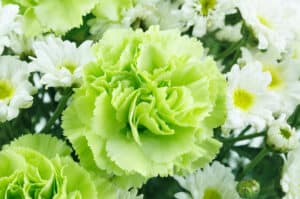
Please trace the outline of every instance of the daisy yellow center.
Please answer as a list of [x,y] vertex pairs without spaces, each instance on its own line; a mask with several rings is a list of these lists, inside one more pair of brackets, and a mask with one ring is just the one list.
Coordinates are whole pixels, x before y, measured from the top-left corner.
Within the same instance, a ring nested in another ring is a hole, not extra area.
[[209,188],[207,189],[206,189],[202,198],[203,199],[222,199],[222,197],[220,193],[216,190],[214,189]]
[[280,133],[284,138],[289,139],[291,136],[291,132],[289,130],[285,129],[280,129]]
[[0,100],[8,99],[12,97],[14,93],[14,89],[10,82],[9,82],[5,80],[0,80]]
[[251,93],[246,90],[242,89],[236,89],[233,93],[233,102],[235,106],[245,111],[249,110],[251,106],[253,106],[255,98],[255,96]]
[[269,28],[272,28],[272,24],[265,18],[261,16],[257,16],[260,23],[265,26]]
[[216,0],[199,0],[199,1],[201,5],[201,10],[203,15],[207,16],[210,10],[214,9],[214,8],[216,4]]
[[271,89],[275,89],[280,87],[281,86],[282,86],[283,81],[280,76],[280,72],[278,71],[273,67],[267,67],[269,66],[265,67],[264,66],[264,71],[266,71],[270,73],[272,79],[271,82],[268,87]]
[[76,68],[76,64],[70,61],[66,61],[62,63],[59,67],[60,68],[66,68],[67,69],[73,74],[77,67]]

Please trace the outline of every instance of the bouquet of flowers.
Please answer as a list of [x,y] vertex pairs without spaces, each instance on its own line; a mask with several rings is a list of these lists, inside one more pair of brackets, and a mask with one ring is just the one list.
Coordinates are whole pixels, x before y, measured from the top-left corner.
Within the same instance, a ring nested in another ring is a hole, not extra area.
[[296,22],[300,20],[300,0],[73,0],[0,0],[0,199],[166,199],[170,198],[185,199],[274,199],[279,198],[300,199],[300,149],[299,145],[300,109],[300,29]]

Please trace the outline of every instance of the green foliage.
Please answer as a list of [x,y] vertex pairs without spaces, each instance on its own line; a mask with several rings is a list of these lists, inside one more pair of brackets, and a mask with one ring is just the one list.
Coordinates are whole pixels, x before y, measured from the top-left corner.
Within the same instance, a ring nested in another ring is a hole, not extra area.
[[180,186],[176,180],[171,177],[164,177],[166,178],[156,177],[158,178],[153,178],[149,179],[145,185],[140,189],[140,194],[141,192],[144,196],[144,199],[173,199],[175,193],[183,191],[183,190]]

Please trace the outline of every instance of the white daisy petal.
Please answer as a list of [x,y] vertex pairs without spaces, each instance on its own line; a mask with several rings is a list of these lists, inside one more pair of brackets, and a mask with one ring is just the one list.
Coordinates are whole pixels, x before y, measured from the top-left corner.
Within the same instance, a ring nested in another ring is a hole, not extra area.
[[242,51],[243,56],[239,62],[242,62],[250,64],[255,62],[260,64],[265,72],[268,72],[271,76],[271,81],[268,86],[268,90],[272,92],[276,97],[279,101],[279,105],[277,107],[276,113],[279,115],[283,113],[288,116],[294,111],[296,107],[300,102],[300,83],[299,79],[300,77],[300,73],[299,60],[293,60],[288,57],[284,57],[281,61],[278,61],[279,58],[276,53],[271,49],[266,52],[261,52],[251,51],[244,49]]
[[193,26],[193,30],[192,35],[198,37],[202,37],[207,31],[210,32],[219,29],[225,28],[225,15],[232,14],[236,12],[236,0],[212,0],[214,1],[206,0],[185,0],[183,4],[181,9],[182,17],[186,23],[186,30]]
[[287,23],[289,21],[295,21],[297,16],[297,12],[291,12],[292,1],[277,0],[272,0],[272,4],[267,0],[243,0],[238,2],[238,7],[240,11],[242,16],[246,23],[253,31],[259,42],[258,47],[260,49],[266,49],[272,47],[278,50],[279,53],[286,51],[287,46],[295,37],[295,24]]
[[10,44],[9,34],[17,28],[15,27],[19,24],[16,21],[17,15],[19,10],[18,6],[14,5],[10,5],[2,6],[0,1],[0,54],[2,54],[2,52],[5,46],[9,46]]
[[238,199],[240,198],[236,190],[237,183],[234,176],[231,172],[230,168],[224,166],[218,162],[214,162],[211,166],[207,166],[202,170],[198,170],[197,172],[185,177],[175,176],[175,178],[179,183],[182,187],[191,193],[191,195],[183,192],[177,193],[175,195],[176,198],[181,199],[201,199],[210,198],[221,199],[223,198]]
[[44,74],[41,78],[41,82],[49,87],[68,87],[74,84],[80,84],[82,75],[82,67],[95,59],[92,53],[91,47],[92,41],[86,41],[78,47],[73,43],[69,41],[63,41],[59,38],[52,36],[48,36],[43,40],[35,41],[33,44],[33,48],[36,58],[32,58],[33,60],[32,64],[35,69],[36,70]]
[[232,70],[227,74],[228,81],[227,98],[227,105],[228,115],[226,120],[223,126],[224,131],[228,133],[228,129],[243,129],[248,125],[252,125],[257,131],[261,131],[265,128],[267,124],[273,120],[273,113],[278,107],[278,101],[275,94],[268,90],[268,87],[271,81],[271,75],[267,72],[263,72],[262,65],[258,62],[252,62],[247,64],[241,68],[237,65],[233,66]]
[[28,79],[30,71],[29,70],[28,64],[19,60],[15,57],[9,56],[1,56],[0,59],[0,122],[5,122],[3,121],[14,119],[19,113],[19,109],[23,108],[27,108],[31,106],[33,101],[33,97],[31,96],[36,90],[31,84]]
[[300,185],[300,147],[298,147],[298,148],[288,153],[288,157],[286,161],[285,162],[283,169],[282,177],[280,182],[282,189],[286,194],[283,198],[286,199],[296,199],[300,198],[300,193],[299,189]]

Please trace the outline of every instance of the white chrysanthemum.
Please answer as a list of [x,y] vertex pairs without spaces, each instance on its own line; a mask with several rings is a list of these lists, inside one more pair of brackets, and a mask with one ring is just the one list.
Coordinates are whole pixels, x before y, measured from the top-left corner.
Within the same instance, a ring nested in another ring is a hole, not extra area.
[[254,62],[250,64],[247,64],[240,69],[239,65],[234,65],[231,71],[227,75],[228,79],[227,100],[227,107],[228,113],[227,118],[223,127],[224,131],[231,129],[243,129],[248,125],[252,125],[257,131],[261,131],[265,128],[267,124],[273,120],[273,112],[278,106],[277,100],[273,93],[269,91],[268,87],[271,81],[271,75],[267,72],[262,72],[262,67],[259,62]]
[[201,37],[208,31],[213,31],[217,29],[221,29],[225,27],[225,15],[232,14],[236,12],[236,1],[234,0],[185,0],[183,4],[181,9],[183,18],[186,20],[186,29],[193,26],[193,30],[192,34],[197,37]]
[[[127,27],[129,27],[136,22],[138,23],[142,21],[142,23],[145,23],[145,20],[153,15],[156,9],[157,0],[139,0],[136,5],[123,12],[123,17],[122,24],[123,24]],[[152,18],[153,22],[157,24],[159,19],[158,16],[153,16]]]
[[190,194],[184,192],[176,193],[175,197],[179,199],[206,199],[210,198],[219,199],[238,199],[240,198],[236,190],[237,183],[234,176],[231,172],[230,168],[224,166],[218,162],[214,162],[211,166],[207,166],[202,170],[198,170],[197,172],[186,177],[175,176],[175,178],[183,188],[190,192]]
[[271,49],[266,52],[256,52],[250,51],[246,49],[242,49],[242,58],[240,61],[250,64],[259,62],[263,69],[263,71],[269,72],[272,78],[270,83],[267,88],[274,93],[277,97],[280,103],[276,112],[280,114],[280,113],[284,113],[289,116],[294,111],[296,107],[300,102],[300,80],[299,82],[300,74],[300,60],[293,60],[288,57],[284,58],[279,62],[275,52]]
[[298,145],[299,141],[295,129],[290,126],[286,121],[286,116],[282,114],[279,118],[271,123],[269,128],[267,132],[267,144],[275,150],[282,152],[286,152],[295,149]]
[[33,97],[31,96],[35,91],[35,89],[28,80],[30,72],[29,71],[28,64],[19,60],[15,57],[9,56],[1,56],[0,59],[0,123],[15,118],[19,113],[19,108],[27,108],[31,106],[33,101]]
[[5,46],[9,46],[10,42],[9,35],[13,30],[15,30],[18,25],[18,24],[16,21],[17,16],[18,12],[18,6],[14,5],[7,5],[2,7],[1,2],[0,0],[0,53],[1,55]]
[[272,0],[272,3],[268,0],[243,0],[238,2],[238,7],[242,16],[246,23],[253,31],[259,42],[258,49],[266,49],[272,46],[276,48],[279,52],[285,51],[287,44],[293,39],[294,35],[295,24],[290,21],[296,21],[296,14],[291,9],[290,1],[280,0]]
[[126,27],[130,27],[133,23],[139,20],[143,20],[142,21],[146,27],[150,27],[152,25],[159,25],[162,30],[167,29],[171,29],[175,28],[181,30],[182,30],[183,26],[181,15],[179,8],[180,5],[178,1],[173,2],[169,0],[165,1],[154,0],[148,1],[150,0],[139,0],[137,4],[124,13],[123,23]]
[[288,153],[288,155],[287,159],[284,164],[282,176],[280,184],[281,184],[282,190],[287,194],[282,198],[287,199],[299,199],[300,197],[300,188],[299,190],[300,184],[300,147],[298,147],[298,148]]
[[68,41],[63,41],[59,38],[49,36],[43,40],[33,42],[33,48],[36,58],[32,58],[35,70],[40,71],[43,75],[41,79],[41,82],[49,87],[68,87],[74,84],[80,83],[82,75],[82,67],[88,63],[94,60],[94,57],[91,48],[92,41],[86,41],[77,48],[75,43]]
[[121,17],[120,19],[114,21],[106,18],[97,18],[93,19],[88,22],[91,27],[90,30],[91,34],[96,38],[100,38],[107,29],[124,27],[125,28],[133,27],[136,28],[148,28],[152,25],[159,25],[161,30],[168,29],[178,29],[183,31],[184,24],[182,18],[180,8],[180,1],[174,1],[168,0],[164,1],[156,0],[137,0],[131,7],[127,8],[122,8]]

